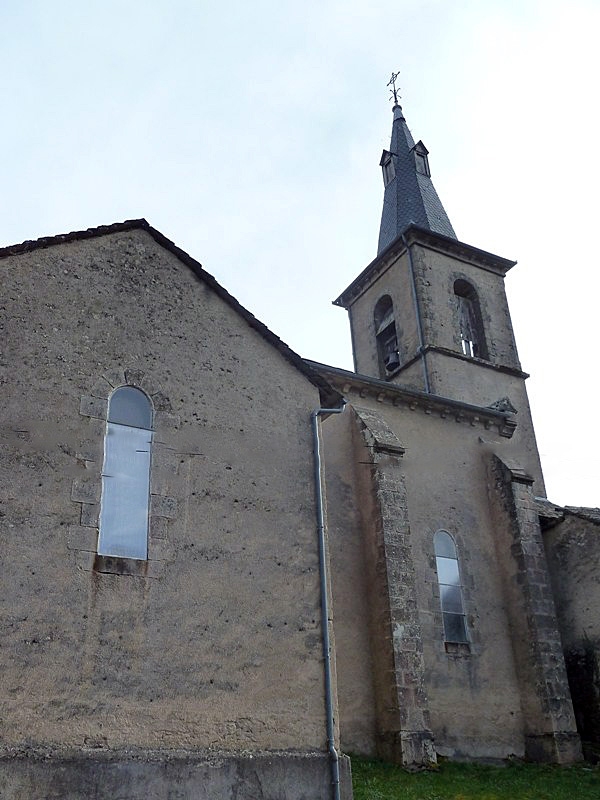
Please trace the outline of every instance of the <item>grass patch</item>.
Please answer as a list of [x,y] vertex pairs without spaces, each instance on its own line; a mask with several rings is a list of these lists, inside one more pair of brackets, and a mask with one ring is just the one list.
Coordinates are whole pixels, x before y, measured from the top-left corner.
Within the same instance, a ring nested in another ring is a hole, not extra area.
[[510,762],[507,766],[492,766],[443,762],[434,770],[410,773],[395,765],[356,757],[352,757],[354,800],[600,800],[600,767],[585,765],[565,767]]

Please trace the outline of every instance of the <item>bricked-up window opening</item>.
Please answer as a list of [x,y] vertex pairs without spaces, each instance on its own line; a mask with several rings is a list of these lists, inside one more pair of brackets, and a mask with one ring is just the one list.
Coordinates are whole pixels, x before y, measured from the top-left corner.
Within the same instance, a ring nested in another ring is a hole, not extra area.
[[434,547],[444,631],[444,640],[449,643],[468,643],[466,621],[462,593],[458,556],[456,546],[452,537],[448,532],[441,530],[434,535]]
[[392,300],[389,295],[385,295],[378,300],[375,307],[374,318],[380,373],[384,378],[400,366],[400,358],[397,333]]
[[461,346],[463,354],[470,357],[488,358],[478,297],[472,285],[463,280],[457,280],[454,285],[454,293],[457,306]]
[[104,443],[104,456],[98,550],[99,555],[136,559],[147,559],[150,491],[150,469],[152,438],[152,406],[148,397],[139,389],[129,386],[124,386],[115,390],[109,400],[107,425]]

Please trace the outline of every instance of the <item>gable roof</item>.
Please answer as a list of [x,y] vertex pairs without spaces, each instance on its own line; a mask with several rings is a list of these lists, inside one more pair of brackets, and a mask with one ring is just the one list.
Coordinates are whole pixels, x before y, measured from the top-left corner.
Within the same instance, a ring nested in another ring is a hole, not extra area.
[[148,223],[145,219],[141,218],[54,236],[25,241],[21,243],[0,248],[0,259],[75,241],[89,239],[131,230],[141,230],[146,232],[162,247],[170,252],[195,273],[198,278],[204,282],[226,303],[246,321],[248,325],[260,335],[272,346],[293,366],[302,373],[319,390],[321,403],[325,407],[340,406],[343,402],[343,398],[320,374],[313,369],[294,351],[244,307],[205,270],[201,264]]

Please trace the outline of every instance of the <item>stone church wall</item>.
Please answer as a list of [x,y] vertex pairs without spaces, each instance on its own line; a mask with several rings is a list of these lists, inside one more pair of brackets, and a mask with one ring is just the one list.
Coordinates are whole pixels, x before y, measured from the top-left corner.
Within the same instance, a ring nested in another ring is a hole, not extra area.
[[[380,753],[383,728],[391,723],[377,714],[378,694],[383,691],[377,675],[382,637],[375,637],[372,620],[380,614],[373,602],[386,592],[396,613],[390,624],[390,637],[405,635],[417,625],[420,631],[419,640],[392,643],[399,706],[415,701],[422,708],[438,754],[460,758],[504,758],[525,753],[525,725],[522,712],[522,693],[532,688],[522,684],[515,664],[510,620],[507,615],[507,591],[497,562],[496,531],[500,519],[490,501],[488,467],[494,452],[507,450],[510,443],[480,422],[440,414],[404,403],[377,402],[377,397],[348,395],[358,414],[371,414],[394,435],[404,451],[385,480],[397,499],[401,484],[405,486],[405,508],[394,513],[396,520],[405,519],[388,546],[397,549],[400,560],[381,584],[384,566],[369,569],[369,549],[385,546],[369,541],[379,527],[387,525],[373,499],[366,496],[376,465],[363,439],[355,435],[354,453],[339,450],[343,426],[359,424],[350,409],[343,418],[325,421],[328,476],[338,501],[330,509],[330,535],[333,573],[334,621],[338,664],[342,745],[350,751]],[[469,639],[469,644],[445,644],[433,545],[433,534],[442,528],[452,534],[458,548]],[[400,607],[394,598],[413,570],[417,615],[408,596]],[[363,646],[372,631],[369,650]],[[394,585],[393,569],[397,571],[398,586]],[[407,685],[407,669],[414,672]],[[403,724],[401,716],[396,733],[400,733]],[[412,656],[405,652],[410,643]],[[346,487],[340,497],[339,485]],[[374,445],[381,452],[385,445]]]
[[[545,493],[542,472],[524,378],[519,360],[502,276],[472,264],[417,245],[414,249],[414,261],[422,307],[422,315],[425,340],[436,348],[427,357],[432,392],[468,403],[486,407],[507,396],[515,409],[517,426],[511,442],[512,454],[535,479],[535,492],[542,497]],[[467,358],[462,356],[457,306],[453,288],[456,280],[465,280],[475,289],[481,314],[486,351],[485,358]],[[450,352],[461,355],[448,358]]]
[[[479,429],[466,421],[459,423],[451,416],[443,419],[437,415],[386,406],[379,411],[407,448],[402,463],[406,481],[413,557],[417,574],[418,600],[426,670],[425,682],[437,752],[445,756],[502,758],[512,753],[522,753],[523,741],[519,691],[506,615],[503,588],[498,575],[494,542],[494,520],[490,511],[485,469],[490,447],[503,447],[502,438],[491,430]],[[445,645],[433,546],[433,535],[440,529],[448,531],[454,538],[458,552],[469,641],[468,645]],[[495,443],[490,445],[480,442],[481,437]]]
[[[75,753],[94,759],[126,752],[312,753],[320,776],[327,776],[322,654],[310,412],[320,404],[317,389],[188,268],[143,231],[133,230],[34,250],[0,260],[3,300],[0,489],[2,495],[0,608],[2,621],[0,735],[5,756],[48,751],[56,758]],[[156,413],[152,463],[149,558],[135,574],[122,574],[119,566],[94,567],[107,399],[113,388],[123,383],[139,386],[150,395]]]
[[[456,280],[465,280],[476,290],[482,318],[487,355],[493,363],[516,369],[520,367],[504,285],[503,276],[468,261],[458,259],[415,244],[413,257],[420,298],[423,306],[422,315],[426,342],[461,353],[461,345],[454,288]],[[478,388],[470,384],[469,389]]]
[[[389,262],[382,269],[377,281],[367,287],[359,302],[352,304],[349,308],[350,319],[352,330],[354,356],[356,360],[356,371],[360,374],[380,377],[381,367],[377,350],[374,310],[378,300],[386,294],[391,298],[395,314],[399,350],[402,363],[413,358],[419,346],[418,329],[412,299],[412,291],[408,268],[408,259],[405,254],[399,257],[390,257]],[[403,385],[417,389],[422,389],[422,375],[417,369],[414,381],[403,373]]]
[[377,751],[376,740],[377,728],[373,679],[373,648],[377,645],[371,630],[370,595],[368,577],[365,567],[365,545],[360,514],[360,508],[371,508],[372,500],[369,484],[370,476],[366,476],[366,488],[359,478],[361,467],[368,469],[356,456],[354,437],[356,421],[350,408],[341,415],[330,416],[323,424],[324,449],[332,588],[337,682],[339,699],[340,730],[341,748],[346,752],[373,756]]

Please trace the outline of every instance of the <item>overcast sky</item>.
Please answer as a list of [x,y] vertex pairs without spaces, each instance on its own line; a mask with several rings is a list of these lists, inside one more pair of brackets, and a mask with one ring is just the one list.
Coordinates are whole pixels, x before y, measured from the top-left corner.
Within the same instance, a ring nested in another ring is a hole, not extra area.
[[286,1],[130,0],[26,1],[3,4],[0,13],[0,84],[3,98],[0,137],[0,246],[142,216],[202,263],[238,299],[302,356],[350,369],[352,364],[346,312],[329,304],[375,256],[383,191],[378,158],[389,142],[392,117],[386,84],[392,70],[400,70],[401,102],[412,134],[428,146],[433,181],[460,240],[519,261],[506,280],[522,365],[532,376],[528,384],[549,497],[565,505],[600,505],[599,466],[600,433],[594,416],[600,372],[597,358],[600,274],[597,235],[600,124],[598,108],[600,1],[458,0]]

